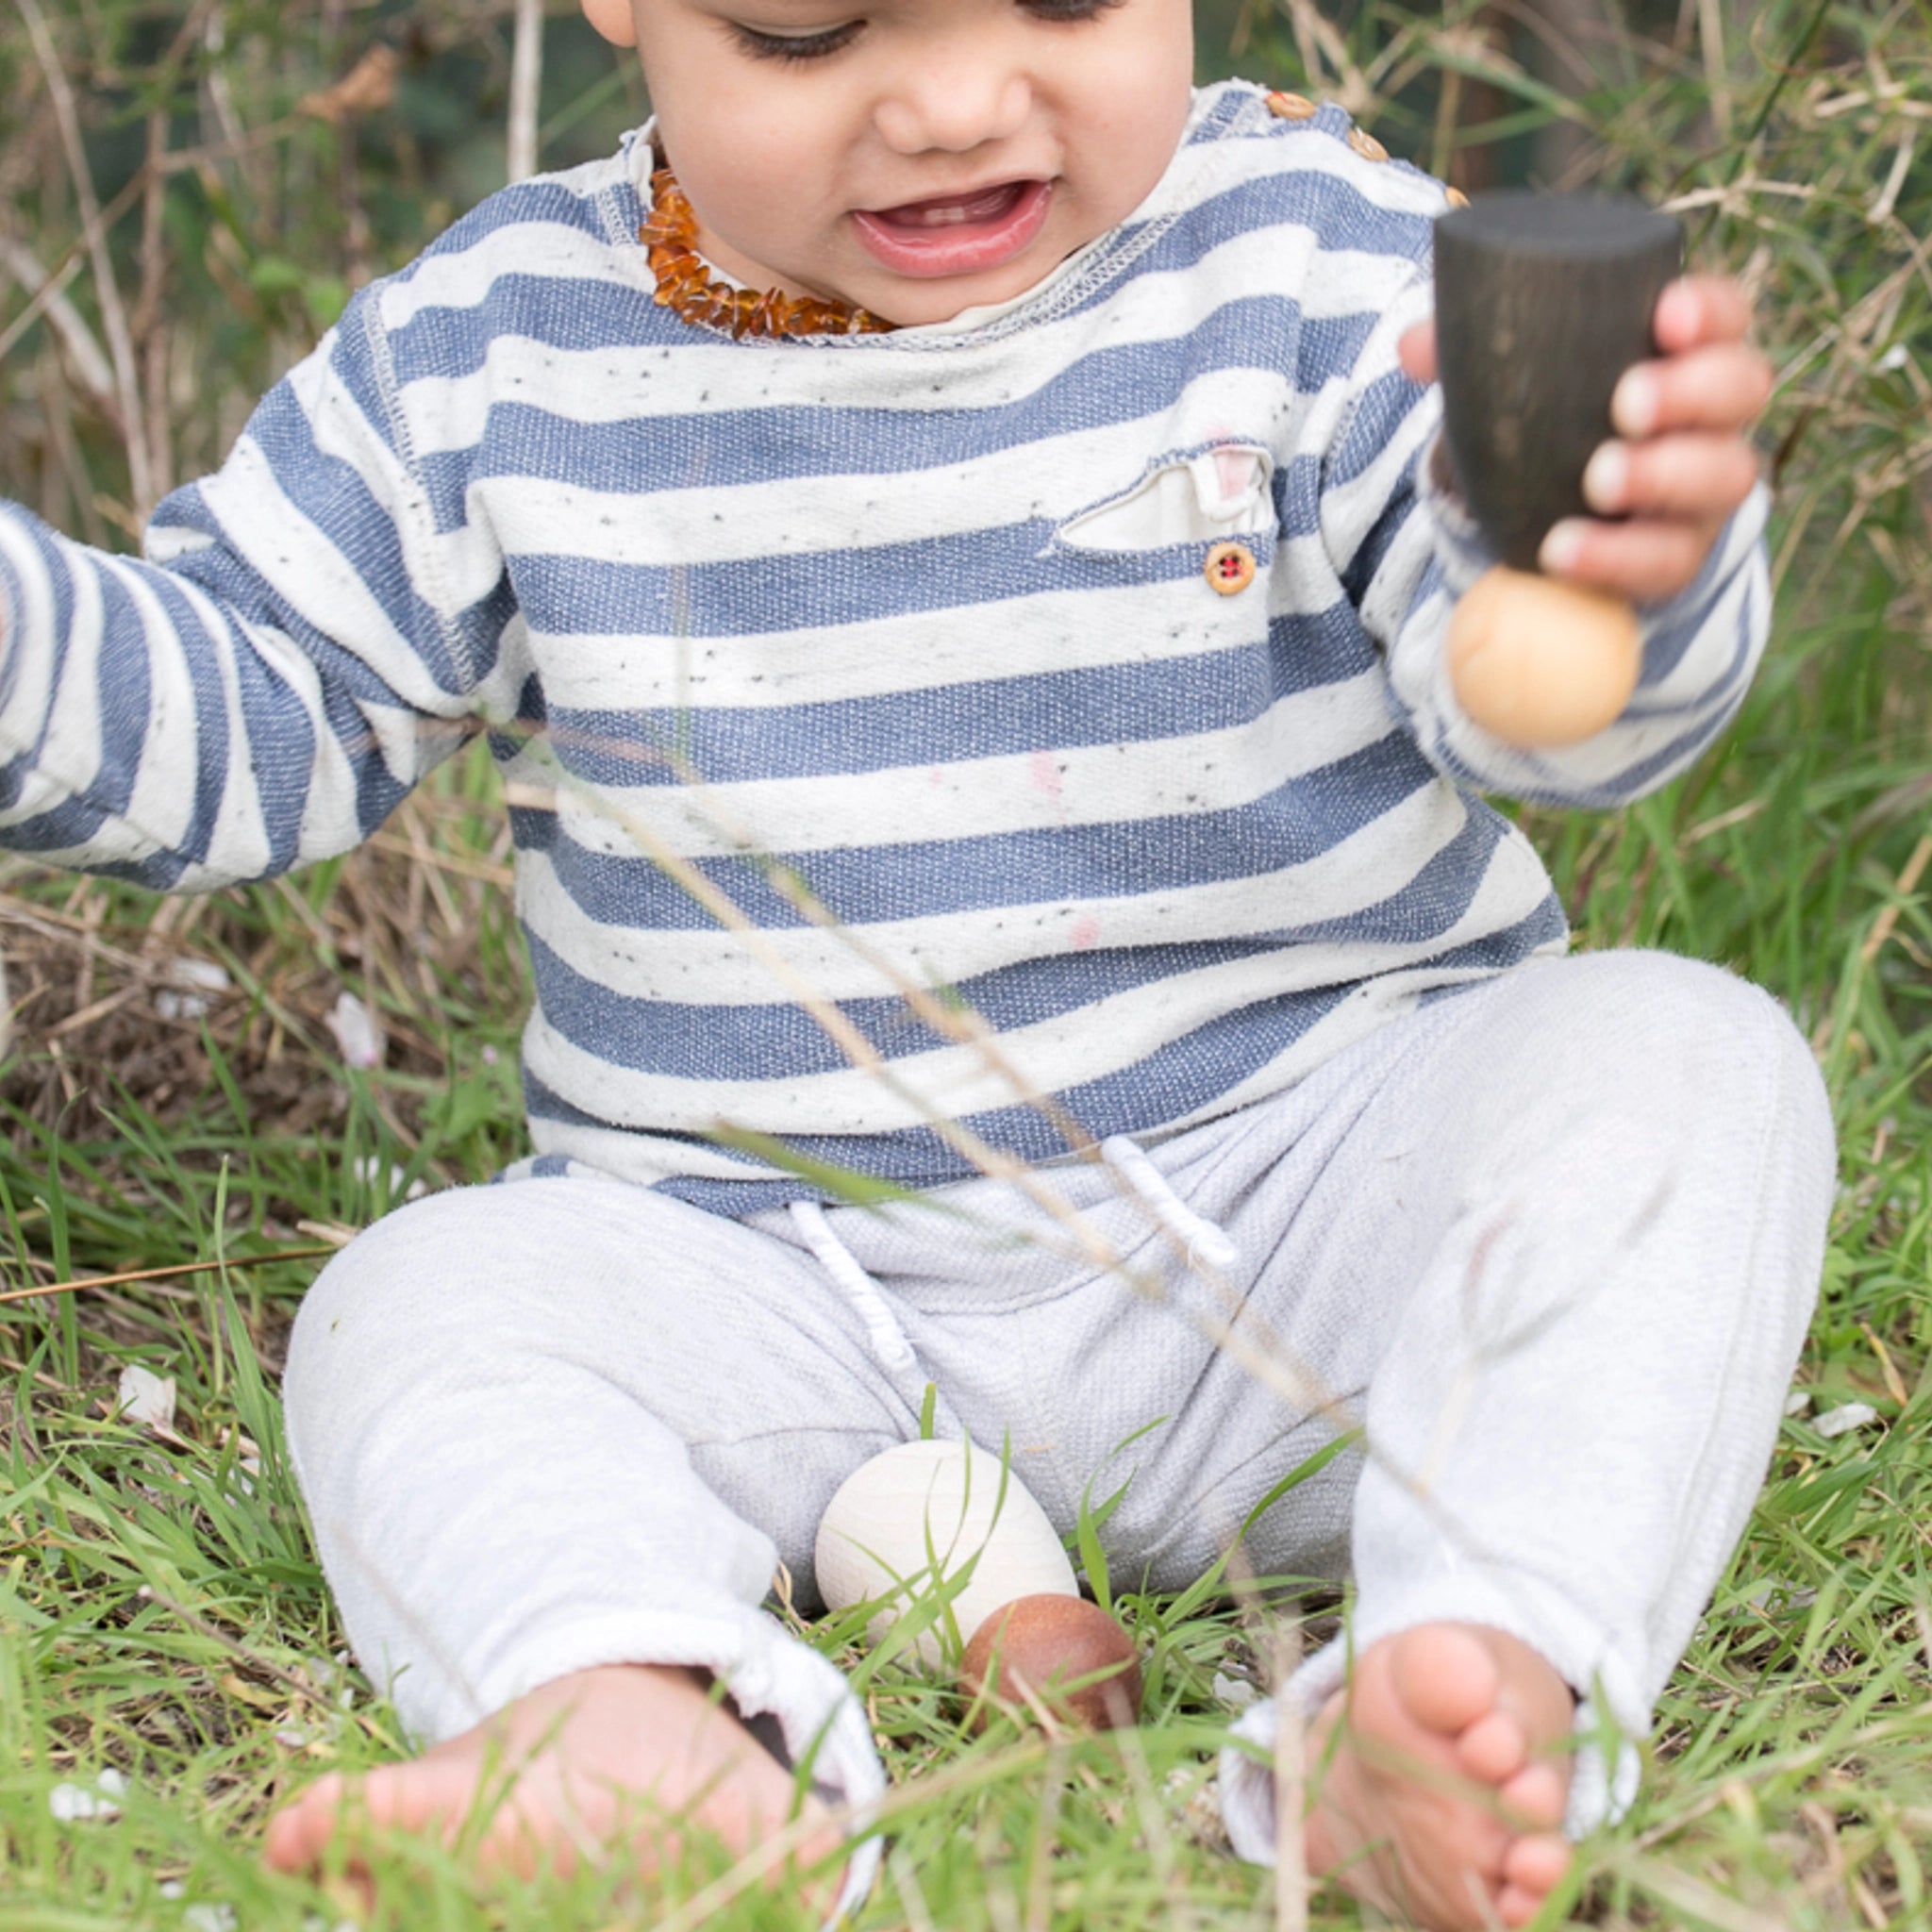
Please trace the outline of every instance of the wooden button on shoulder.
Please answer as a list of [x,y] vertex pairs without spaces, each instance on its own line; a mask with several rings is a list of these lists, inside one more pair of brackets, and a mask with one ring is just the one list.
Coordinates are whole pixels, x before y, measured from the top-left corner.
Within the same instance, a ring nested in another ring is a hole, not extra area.
[[1471,204],[1469,196],[1461,191],[1454,187],[1448,187],[1445,191],[1445,197],[1450,208],[1454,209],[1467,208]]
[[1213,590],[1222,596],[1232,595],[1245,590],[1255,579],[1257,569],[1255,556],[1245,545],[1236,542],[1224,542],[1214,546],[1208,553],[1204,564],[1204,575]]
[[1286,92],[1273,92],[1266,98],[1266,105],[1270,112],[1277,118],[1297,122],[1313,118],[1319,110],[1315,103],[1299,94]]
[[1386,161],[1389,158],[1387,149],[1377,141],[1359,127],[1351,126],[1347,138],[1348,144],[1355,153],[1366,159],[1377,162]]

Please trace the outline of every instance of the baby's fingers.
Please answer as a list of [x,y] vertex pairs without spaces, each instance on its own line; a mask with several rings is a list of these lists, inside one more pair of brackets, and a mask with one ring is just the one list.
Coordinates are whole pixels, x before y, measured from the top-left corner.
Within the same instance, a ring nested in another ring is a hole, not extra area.
[[1612,399],[1611,419],[1620,435],[1636,440],[1681,430],[1741,431],[1753,423],[1770,398],[1774,375],[1768,358],[1749,343],[1728,341],[1635,365],[1620,380]]
[[1653,331],[1658,346],[1666,355],[1677,355],[1705,344],[1742,341],[1749,335],[1754,315],[1750,299],[1737,280],[1727,276],[1702,275],[1682,277],[1669,285],[1660,295],[1653,317]]
[[1424,385],[1434,382],[1439,375],[1435,323],[1432,319],[1411,325],[1398,341],[1398,358],[1400,365],[1412,380]]
[[1722,521],[1743,503],[1757,480],[1757,461],[1750,447],[1736,436],[1682,434],[1638,443],[1608,441],[1596,450],[1584,474],[1583,492],[1591,508],[1604,516],[1644,516]]
[[1557,525],[1545,538],[1539,559],[1544,572],[1618,593],[1633,601],[1661,603],[1677,595],[1696,580],[1723,524],[1649,519],[1618,525],[1571,518]]

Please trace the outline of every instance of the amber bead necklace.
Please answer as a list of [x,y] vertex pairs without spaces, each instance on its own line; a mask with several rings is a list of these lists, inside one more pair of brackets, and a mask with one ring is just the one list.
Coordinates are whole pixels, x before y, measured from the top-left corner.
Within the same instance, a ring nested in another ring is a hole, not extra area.
[[896,325],[851,305],[768,291],[762,292],[735,287],[717,275],[696,250],[696,216],[669,165],[658,168],[652,176],[653,198],[649,217],[638,232],[657,281],[656,303],[670,308],[688,324],[716,327],[738,339],[885,333]]

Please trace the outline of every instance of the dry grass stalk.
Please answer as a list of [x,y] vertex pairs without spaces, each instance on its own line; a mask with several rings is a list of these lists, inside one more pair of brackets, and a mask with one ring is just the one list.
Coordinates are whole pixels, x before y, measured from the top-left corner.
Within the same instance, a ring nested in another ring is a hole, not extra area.
[[1275,1836],[1274,1932],[1307,1932],[1309,1878],[1305,1845],[1305,1821],[1307,1807],[1306,1728],[1298,1702],[1286,1690],[1301,1660],[1300,1625],[1284,1619],[1274,1632],[1272,1681],[1275,1698],[1275,1736],[1273,1769]]
[[105,226],[82,138],[77,105],[38,0],[15,0],[30,37],[53,105],[75,193],[91,239],[89,246],[94,285],[113,371],[117,424],[126,450],[136,522],[143,522],[157,500],[156,476],[131,332],[106,239]]

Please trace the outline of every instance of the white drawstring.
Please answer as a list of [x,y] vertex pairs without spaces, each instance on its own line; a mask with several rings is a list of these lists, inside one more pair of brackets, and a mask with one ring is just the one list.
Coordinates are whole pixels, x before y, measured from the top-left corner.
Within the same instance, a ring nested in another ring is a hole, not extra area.
[[791,1201],[789,1208],[805,1242],[864,1322],[875,1357],[889,1372],[903,1373],[918,1370],[917,1357],[880,1289],[835,1234],[819,1202],[800,1199]]
[[[820,1203],[800,1198],[788,1205],[801,1238],[863,1322],[875,1357],[891,1374],[917,1373],[918,1357],[885,1295],[833,1230]],[[1189,1267],[1218,1271],[1230,1269],[1239,1258],[1239,1249],[1223,1229],[1186,1206],[1139,1144],[1123,1135],[1102,1141],[1100,1156],[1171,1238],[1180,1246]]]
[[1139,1144],[1124,1136],[1113,1136],[1100,1143],[1101,1157],[1182,1249],[1189,1266],[1226,1271],[1240,1258],[1238,1247],[1222,1228],[1195,1212],[1182,1201]]

